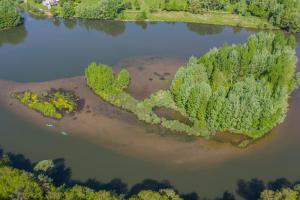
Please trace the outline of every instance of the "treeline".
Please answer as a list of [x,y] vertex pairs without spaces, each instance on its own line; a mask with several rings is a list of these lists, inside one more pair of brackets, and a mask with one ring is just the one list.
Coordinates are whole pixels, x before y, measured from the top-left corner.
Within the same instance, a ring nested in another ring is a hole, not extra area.
[[[153,185],[154,190],[144,189],[139,185],[138,189],[133,187],[133,191],[117,191],[113,188],[109,189],[95,190],[80,184],[80,183],[71,187],[67,182],[63,181],[57,184],[53,178],[53,174],[57,173],[59,174],[61,170],[66,170],[58,166],[53,160],[44,160],[36,163],[29,167],[24,167],[27,169],[20,169],[20,166],[15,166],[18,161],[16,159],[16,155],[19,160],[22,156],[9,153],[5,154],[0,154],[0,200],[10,200],[14,199],[23,200],[180,200],[199,199],[197,195],[182,195],[182,197],[177,194],[174,189],[158,189],[161,188],[169,188],[164,186],[162,187],[159,182]],[[296,183],[293,184],[283,178],[281,178],[269,183],[267,188],[263,182],[257,179],[253,179],[249,181],[238,180],[238,187],[236,191],[239,196],[247,200],[300,200],[300,185]],[[234,200],[236,199],[234,195],[226,191],[223,193],[222,197],[214,198],[216,200]],[[145,188],[149,188],[149,183],[145,183]],[[22,158],[26,160],[29,162],[26,158]]]
[[194,13],[200,13],[206,11],[225,11],[244,16],[254,16],[264,18],[271,22],[274,25],[291,32],[300,32],[300,0],[238,0],[188,0],[190,5],[188,9]]
[[[97,1],[83,0],[84,1],[76,0],[61,0],[58,6],[54,6],[50,9],[52,14],[62,16],[66,18],[75,17],[93,19],[104,19],[109,20],[118,18],[125,19],[123,11],[129,10],[138,12],[137,20],[146,20],[149,13],[161,11],[182,11],[196,14],[215,13],[213,12],[222,13],[229,13],[244,16],[253,16],[261,18],[282,29],[292,32],[300,32],[300,0],[221,0],[101,0]],[[268,28],[268,22],[258,26],[266,26],[260,28]],[[37,3],[41,3],[41,0],[33,0]]]
[[270,130],[279,123],[283,121],[288,107],[288,99],[291,93],[295,88],[297,84],[296,76],[295,72],[297,59],[295,55],[296,42],[293,36],[287,38],[281,33],[260,33],[251,36],[245,44],[240,44],[229,46],[226,44],[220,49],[215,48],[199,58],[192,57],[186,66],[179,69],[176,74],[172,82],[171,89],[176,105],[184,111],[197,127],[207,129],[211,132],[222,132],[226,131],[245,134],[252,138],[259,138]]
[[[244,16],[254,16],[266,19],[273,24],[273,25],[292,32],[300,32],[300,0],[233,0],[159,0],[151,1],[147,0],[149,1],[145,1],[148,5],[151,12],[162,10],[171,11],[183,11],[190,12],[196,14],[202,14],[206,12],[212,11],[225,12],[236,14]],[[141,1],[137,0],[125,0],[126,4],[126,8],[133,9],[140,9]]]
[[0,0],[0,30],[9,28],[14,27],[22,23],[22,19],[21,15],[17,9],[16,6],[15,2],[11,0]]
[[34,167],[32,171],[26,171],[14,168],[10,166],[11,162],[9,156],[3,155],[0,159],[0,199],[3,200],[19,199],[26,200],[151,200],[182,200],[182,198],[171,189],[164,189],[157,191],[145,190],[141,191],[137,194],[126,197],[126,194],[117,194],[113,191],[104,190],[96,191],[90,188],[78,185],[71,187],[66,187],[65,184],[58,186],[55,185],[49,175],[53,171],[55,171],[55,165],[52,160],[46,160],[38,162]]
[[122,0],[100,0],[96,2],[87,2],[76,0],[61,0],[58,7],[54,6],[51,9],[52,14],[55,15],[63,16],[65,18],[76,17],[90,19],[102,19],[109,20],[117,18],[117,17],[121,12],[124,8],[124,5]]

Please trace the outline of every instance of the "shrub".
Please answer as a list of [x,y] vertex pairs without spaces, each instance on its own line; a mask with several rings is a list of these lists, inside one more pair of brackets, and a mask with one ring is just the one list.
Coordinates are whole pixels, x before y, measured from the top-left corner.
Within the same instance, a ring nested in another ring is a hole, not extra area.
[[108,20],[111,19],[115,19],[118,15],[124,8],[124,6],[121,0],[101,0],[95,4],[88,4],[90,5],[84,4],[79,4],[78,8],[77,6],[76,14],[77,16],[82,18],[97,19],[104,19]]
[[119,73],[117,77],[117,83],[116,83],[120,90],[126,89],[128,86],[130,81],[130,77],[129,73],[126,69],[122,69]]
[[73,3],[68,2],[64,2],[62,8],[62,14],[64,18],[69,18],[74,16],[75,14],[75,10],[73,5],[71,4]]
[[16,26],[22,23],[21,15],[20,14],[16,7],[14,2],[10,0],[1,0],[0,3],[0,30]]
[[140,12],[136,17],[136,20],[138,20],[142,21],[147,19],[147,15],[146,11],[144,11]]
[[20,102],[37,111],[41,113],[46,117],[51,117],[56,119],[60,119],[65,115],[63,114],[67,114],[75,112],[78,108],[80,101],[78,97],[72,92],[71,91],[55,90],[51,90],[41,96],[40,96],[36,93],[30,91],[20,92],[15,94],[15,97],[20,100]]

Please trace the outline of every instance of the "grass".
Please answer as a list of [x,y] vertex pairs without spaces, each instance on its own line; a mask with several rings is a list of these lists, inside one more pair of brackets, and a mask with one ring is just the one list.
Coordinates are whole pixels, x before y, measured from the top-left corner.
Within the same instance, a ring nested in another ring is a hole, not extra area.
[[[249,16],[241,16],[223,12],[208,12],[204,14],[194,14],[186,12],[161,11],[150,13],[149,11],[147,14],[147,21],[175,22],[184,22],[199,23],[208,24],[223,25],[236,26],[250,28],[278,29],[272,25],[272,24],[265,20],[257,17]],[[141,11],[131,11],[126,10],[122,15],[122,20],[135,21],[141,12]]]

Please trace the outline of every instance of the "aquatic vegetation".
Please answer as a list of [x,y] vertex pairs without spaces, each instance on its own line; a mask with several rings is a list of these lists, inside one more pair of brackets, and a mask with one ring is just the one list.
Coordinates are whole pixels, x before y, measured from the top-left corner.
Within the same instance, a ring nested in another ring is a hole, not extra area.
[[15,2],[11,0],[1,0],[0,3],[0,30],[16,26],[22,23],[22,19],[20,14],[16,7]]
[[[180,68],[173,79],[170,90],[161,90],[156,92],[142,101],[137,100],[125,91],[129,81],[129,76],[125,69],[116,78],[111,68],[106,65],[93,63],[88,66],[85,73],[88,85],[99,96],[112,104],[134,113],[139,119],[152,124],[159,124],[169,129],[197,136],[209,137],[217,132],[228,132],[242,134],[252,139],[260,138],[278,124],[284,120],[288,107],[288,98],[297,85],[295,46],[295,39],[291,37],[287,38],[281,33],[259,33],[250,37],[246,43],[229,46],[226,44],[219,49],[215,48],[199,58],[192,57],[186,66]],[[170,120],[157,116],[153,110],[157,107],[164,107],[176,110],[193,122],[193,126],[174,120]],[[247,139],[238,146],[242,147],[246,146],[252,141]],[[120,76],[126,77],[126,84],[120,84]]]
[[50,118],[60,119],[66,114],[74,113],[74,112],[78,110],[80,102],[80,99],[76,96],[74,92],[70,91],[62,90],[63,89],[57,90],[53,89],[48,92],[44,93],[40,95],[34,92],[28,90],[23,92],[18,92],[14,94],[14,95],[20,102],[37,111],[41,113],[46,117],[52,117]]
[[181,132],[185,132],[189,134],[198,135],[202,133],[199,129],[186,125],[182,123],[177,120],[168,120],[164,118],[161,118],[155,114],[154,109],[156,107],[162,107],[170,108],[176,110],[181,111],[175,104],[170,91],[166,91],[160,90],[153,94],[148,98],[142,101],[137,100],[125,91],[128,86],[130,80],[128,71],[126,69],[122,69],[116,77],[115,76],[112,70],[109,66],[101,64],[92,63],[86,68],[85,74],[88,86],[98,95],[103,99],[118,107],[120,107],[133,113],[137,116],[138,119],[152,124],[160,124],[165,127],[174,130]]

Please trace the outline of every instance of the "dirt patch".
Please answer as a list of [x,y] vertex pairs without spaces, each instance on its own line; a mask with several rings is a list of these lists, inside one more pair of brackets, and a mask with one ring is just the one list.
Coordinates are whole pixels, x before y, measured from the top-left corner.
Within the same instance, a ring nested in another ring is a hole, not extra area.
[[187,62],[183,59],[162,58],[158,57],[146,57],[142,58],[136,58],[124,60],[117,64],[118,67],[117,70],[118,71],[120,67],[126,67],[130,74],[131,80],[128,92],[134,97],[140,100],[142,100],[148,97],[153,93],[161,89],[169,89],[172,80],[179,67],[183,66]]

